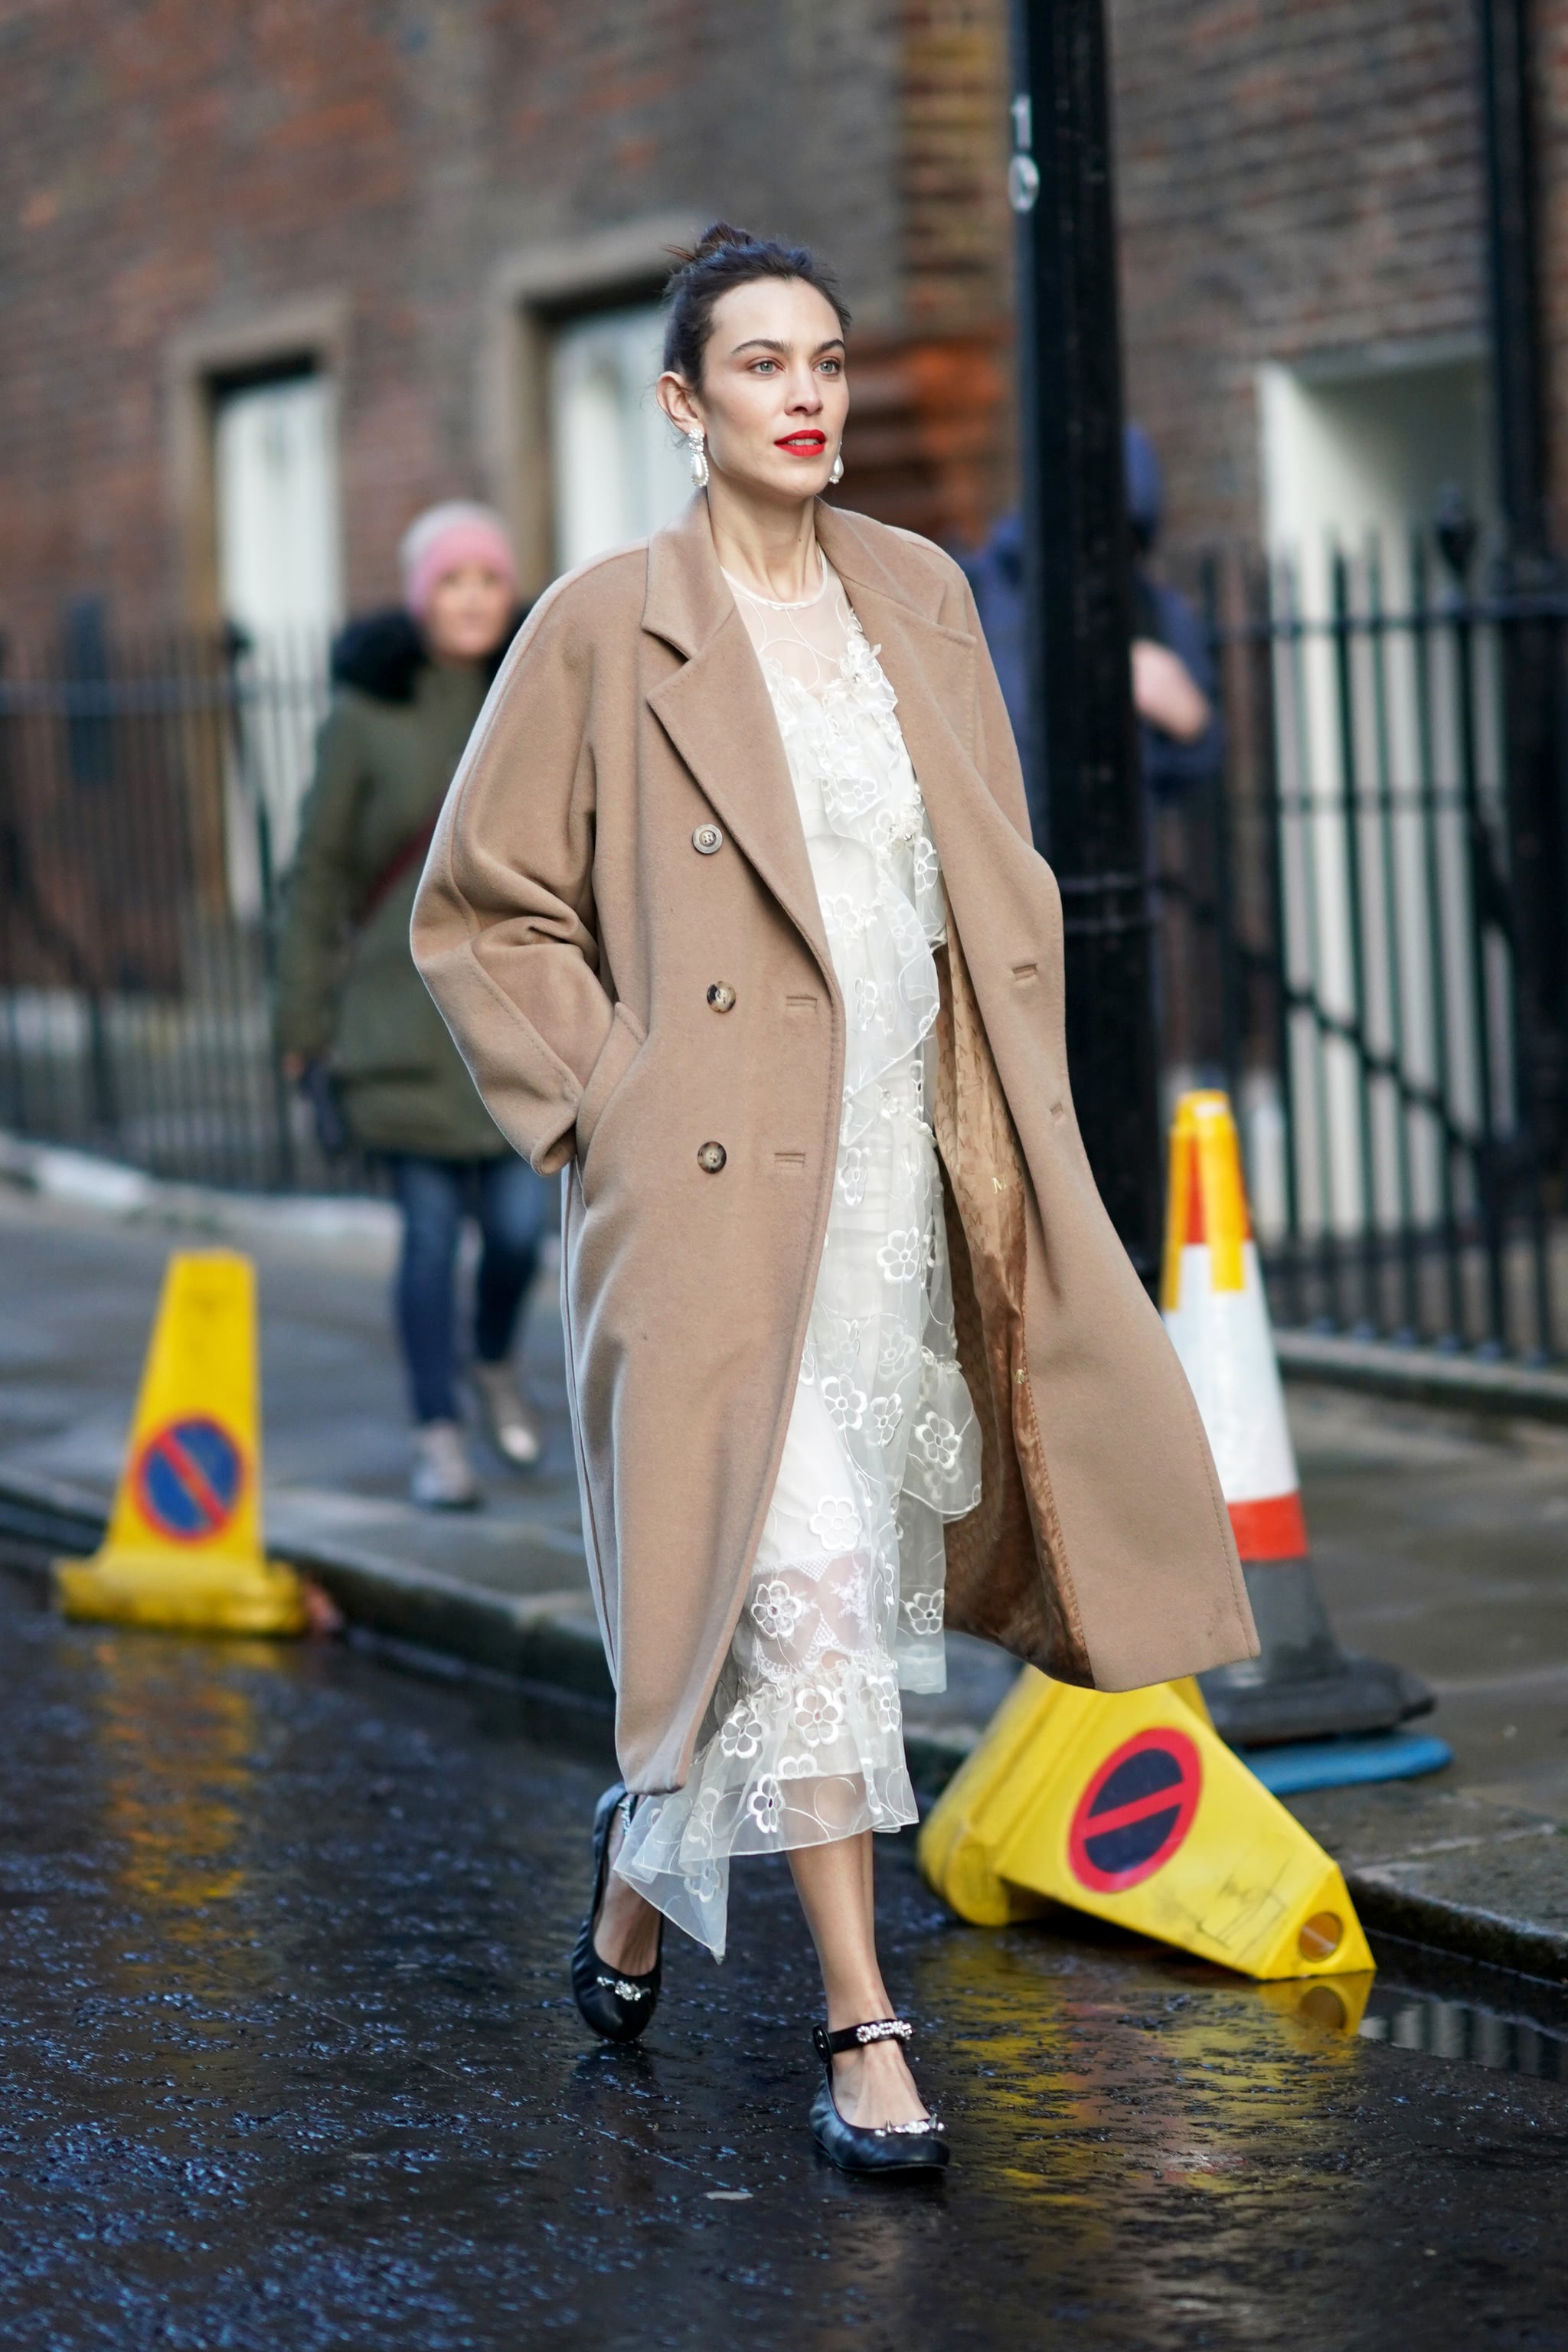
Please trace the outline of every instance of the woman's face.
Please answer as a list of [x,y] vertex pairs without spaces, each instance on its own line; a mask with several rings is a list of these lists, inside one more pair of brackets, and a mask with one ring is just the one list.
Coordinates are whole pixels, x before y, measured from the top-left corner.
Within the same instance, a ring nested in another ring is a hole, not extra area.
[[452,662],[478,662],[493,652],[501,640],[511,614],[512,592],[510,581],[487,565],[469,563],[445,573],[430,593],[424,615],[424,633],[436,659]]
[[838,452],[848,405],[844,341],[835,310],[816,289],[799,279],[760,278],[732,289],[715,304],[700,384],[693,387],[668,373],[658,382],[660,403],[680,431],[702,430],[710,469],[730,484],[754,496],[795,504],[823,491]]

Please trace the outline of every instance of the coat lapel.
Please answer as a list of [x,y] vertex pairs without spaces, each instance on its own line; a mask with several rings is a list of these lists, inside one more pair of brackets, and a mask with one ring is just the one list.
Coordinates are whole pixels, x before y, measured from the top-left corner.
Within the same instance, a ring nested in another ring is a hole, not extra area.
[[681,667],[648,691],[647,702],[728,832],[812,948],[828,984],[836,984],[818,899],[785,754],[760,664],[713,551],[706,500],[699,496],[679,518],[651,539],[643,626],[686,656]]
[[950,885],[952,873],[962,867],[966,828],[997,814],[995,803],[974,761],[977,646],[971,634],[950,627],[936,617],[941,588],[928,573],[917,590],[904,577],[895,580],[870,541],[856,528],[856,519],[824,506],[818,512],[818,536],[895,692],[900,729],[925,803],[940,860]]

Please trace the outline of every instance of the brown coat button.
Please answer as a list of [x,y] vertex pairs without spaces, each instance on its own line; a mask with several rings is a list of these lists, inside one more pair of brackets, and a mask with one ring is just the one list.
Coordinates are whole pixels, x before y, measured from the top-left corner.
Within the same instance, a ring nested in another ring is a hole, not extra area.
[[697,1156],[700,1166],[708,1173],[718,1173],[726,1166],[727,1154],[723,1146],[716,1141],[710,1140],[702,1144],[699,1149]]
[[722,845],[724,837],[720,828],[712,824],[699,824],[691,835],[692,845],[699,853],[706,856],[714,855]]
[[734,1007],[737,1000],[735,991],[726,983],[715,982],[707,989],[706,997],[708,1004],[718,1013],[726,1013]]

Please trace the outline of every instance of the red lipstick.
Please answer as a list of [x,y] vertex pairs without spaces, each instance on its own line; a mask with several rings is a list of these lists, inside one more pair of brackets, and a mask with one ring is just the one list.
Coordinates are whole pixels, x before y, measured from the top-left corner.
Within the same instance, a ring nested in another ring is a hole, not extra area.
[[801,428],[777,440],[774,446],[792,454],[816,457],[823,453],[826,445],[826,434],[814,428]]

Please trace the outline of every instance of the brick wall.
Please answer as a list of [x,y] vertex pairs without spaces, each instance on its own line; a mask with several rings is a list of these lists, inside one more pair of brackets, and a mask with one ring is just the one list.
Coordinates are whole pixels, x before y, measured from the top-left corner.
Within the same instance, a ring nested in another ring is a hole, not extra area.
[[1153,431],[1166,461],[1173,541],[1258,530],[1258,445],[1252,386],[1258,362],[1485,331],[1480,188],[1472,0],[1110,0],[1130,409]]
[[[1256,368],[1485,336],[1486,323],[1473,0],[1110,0],[1129,408],[1152,429],[1167,465],[1172,549],[1260,528]],[[907,317],[965,327],[975,339],[921,352],[929,390],[918,422],[928,449],[902,491],[890,470],[888,494],[926,529],[939,502],[960,536],[1014,496],[1011,383],[1011,226],[1003,194],[1008,87],[1005,0],[904,0],[900,169]],[[1551,109],[1542,124],[1553,220],[1551,333],[1568,359],[1568,0],[1538,0],[1538,38],[1552,68]],[[968,455],[939,475],[928,452],[941,434]],[[906,444],[917,437],[916,400],[906,392],[899,413]]]
[[1014,415],[1009,320],[1012,279],[1011,220],[1005,196],[1008,81],[1005,11],[999,0],[900,0],[894,168],[900,267],[898,328],[893,334],[861,334],[854,361],[852,422],[847,440],[846,501],[950,543],[974,543],[1011,499]]
[[1010,224],[1005,192],[1009,86],[1005,9],[998,0],[903,0],[900,69],[900,149],[898,163],[906,310],[910,325],[942,332],[990,328],[1009,310],[1012,299]]
[[59,0],[0,14],[0,74],[15,97],[0,153],[0,269],[10,293],[0,388],[0,629],[36,637],[73,592],[107,592],[117,622],[171,620],[188,608],[170,411],[171,354],[179,343],[305,294],[337,300],[342,315],[342,460],[349,599],[358,604],[388,593],[397,533],[428,499],[480,488],[479,352],[489,282],[506,255],[654,213],[730,216],[813,239],[834,259],[867,331],[887,335],[903,322],[897,173],[900,24],[890,0],[782,0],[747,10],[699,0],[267,0],[238,9],[192,0]]
[[[304,296],[339,320],[348,594],[356,604],[388,593],[397,533],[428,499],[487,487],[482,346],[498,274],[516,254],[653,216],[731,216],[812,239],[840,268],[858,319],[860,401],[846,498],[946,537],[974,536],[1011,496],[1010,225],[1001,192],[1006,129],[1005,0],[775,0],[749,9],[695,0],[261,0],[241,10],[178,0],[0,0],[0,76],[18,94],[0,151],[0,266],[9,298],[0,364],[0,629],[36,637],[73,592],[107,592],[117,622],[170,620],[191,609],[190,495],[172,388],[179,352]],[[1130,401],[1166,457],[1176,542],[1258,528],[1258,456],[1252,380],[1258,362],[1485,331],[1472,0],[1110,0]],[[1539,0],[1548,344],[1568,381],[1568,0]]]
[[1568,0],[1537,0],[1533,28],[1533,89],[1538,163],[1538,224],[1542,265],[1542,318],[1549,484],[1557,544],[1568,546]]

